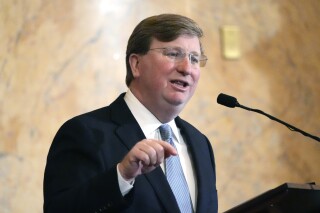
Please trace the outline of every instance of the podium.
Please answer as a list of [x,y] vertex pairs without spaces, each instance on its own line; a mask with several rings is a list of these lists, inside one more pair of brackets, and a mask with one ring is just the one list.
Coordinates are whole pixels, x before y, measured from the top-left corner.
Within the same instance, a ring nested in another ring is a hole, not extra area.
[[285,183],[258,196],[239,205],[225,212],[226,213],[320,213],[320,187],[314,183],[304,184]]

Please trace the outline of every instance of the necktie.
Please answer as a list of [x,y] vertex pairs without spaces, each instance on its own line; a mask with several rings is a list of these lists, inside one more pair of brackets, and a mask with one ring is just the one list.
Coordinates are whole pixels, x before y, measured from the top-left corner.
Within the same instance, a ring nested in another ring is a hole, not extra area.
[[[171,156],[166,159],[165,170],[167,179],[176,199],[177,202],[181,212],[184,213],[192,213],[193,211],[191,200],[188,187],[182,168],[180,161],[179,156]],[[169,125],[168,124],[164,124],[159,127],[159,129],[162,140],[169,142],[170,144],[176,148],[173,142],[172,137],[172,131]]]

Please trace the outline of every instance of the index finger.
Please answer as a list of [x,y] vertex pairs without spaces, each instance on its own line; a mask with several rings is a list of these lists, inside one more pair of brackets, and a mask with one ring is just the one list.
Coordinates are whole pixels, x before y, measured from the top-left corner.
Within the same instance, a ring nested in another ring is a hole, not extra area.
[[178,154],[178,153],[175,147],[173,147],[170,143],[160,140],[154,140],[163,147],[164,151],[165,158],[166,158],[172,155],[175,156]]

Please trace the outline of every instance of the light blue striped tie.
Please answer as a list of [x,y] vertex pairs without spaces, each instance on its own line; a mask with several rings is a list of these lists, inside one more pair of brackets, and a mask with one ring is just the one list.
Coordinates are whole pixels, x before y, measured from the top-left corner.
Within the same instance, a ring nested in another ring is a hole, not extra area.
[[[193,211],[190,195],[188,187],[182,168],[180,161],[179,156],[171,156],[166,159],[165,170],[167,179],[176,199],[177,202],[180,209],[181,213],[192,213]],[[169,142],[172,146],[176,147],[173,142],[172,137],[172,131],[169,125],[168,124],[164,124],[159,127],[159,129],[162,140]]]

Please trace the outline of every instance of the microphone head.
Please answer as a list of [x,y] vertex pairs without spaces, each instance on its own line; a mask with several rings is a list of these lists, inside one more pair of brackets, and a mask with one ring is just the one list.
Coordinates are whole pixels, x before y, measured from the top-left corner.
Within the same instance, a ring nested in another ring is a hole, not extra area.
[[222,93],[220,93],[217,98],[217,103],[218,103],[227,107],[233,108],[240,105],[238,104],[240,103],[238,103],[236,98]]

